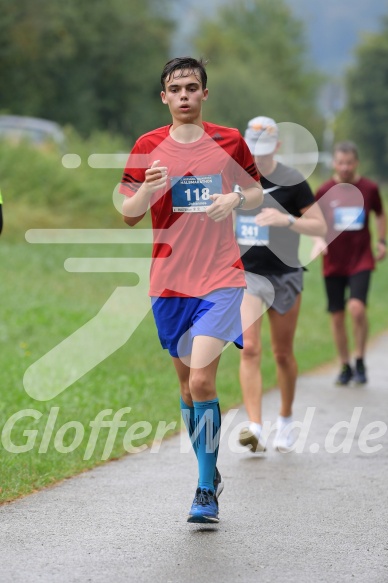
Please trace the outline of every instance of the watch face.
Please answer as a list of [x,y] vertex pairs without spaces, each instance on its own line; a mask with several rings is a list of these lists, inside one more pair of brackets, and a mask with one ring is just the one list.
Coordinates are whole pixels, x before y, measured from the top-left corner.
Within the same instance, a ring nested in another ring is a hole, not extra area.
[[294,224],[296,220],[294,216],[290,214],[289,213],[288,218],[290,226]]

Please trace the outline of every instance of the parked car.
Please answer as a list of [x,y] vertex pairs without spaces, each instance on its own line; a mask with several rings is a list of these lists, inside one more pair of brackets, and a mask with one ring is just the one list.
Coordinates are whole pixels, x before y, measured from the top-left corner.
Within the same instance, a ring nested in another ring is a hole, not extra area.
[[56,145],[62,150],[65,142],[65,136],[59,124],[55,122],[39,118],[23,116],[7,115],[0,115],[0,139],[4,139],[16,144],[26,140],[30,142],[35,146],[39,148],[44,148],[52,144]]

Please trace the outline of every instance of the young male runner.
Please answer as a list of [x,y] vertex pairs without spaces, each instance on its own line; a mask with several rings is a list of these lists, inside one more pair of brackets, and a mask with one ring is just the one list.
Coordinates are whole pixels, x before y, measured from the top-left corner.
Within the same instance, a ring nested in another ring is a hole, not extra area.
[[[367,380],[364,358],[368,332],[367,309],[367,298],[372,270],[375,266],[375,261],[381,261],[386,255],[386,217],[377,184],[358,174],[359,157],[356,145],[351,142],[341,142],[335,145],[333,161],[334,177],[323,184],[318,190],[316,196],[328,224],[328,237],[333,240],[326,248],[326,243],[318,240],[314,252],[323,251],[323,271],[333,336],[342,368],[335,382],[339,385],[346,385],[352,380],[357,384],[365,384]],[[346,316],[345,305],[351,317],[353,328],[353,336],[355,351],[355,368],[350,365],[349,345],[346,328]],[[369,229],[369,217],[371,212],[375,213],[377,237],[377,249],[375,258],[371,248],[371,237]],[[348,221],[353,213],[355,220],[344,229],[344,221]],[[355,198],[355,188],[362,197],[363,206],[359,206],[360,201],[359,197]],[[332,234],[338,234],[335,239]],[[345,303],[345,296],[349,297]]]
[[[202,121],[202,104],[208,97],[207,76],[203,62],[189,57],[171,59],[165,66],[161,76],[161,99],[170,109],[172,124],[147,133],[138,139],[131,153],[123,175],[120,191],[128,197],[123,204],[124,221],[131,226],[140,221],[150,205],[154,235],[153,258],[150,277],[150,294],[155,321],[162,346],[170,352],[180,384],[182,413],[198,460],[199,478],[194,500],[188,518],[188,522],[218,522],[218,495],[222,489],[221,478],[216,468],[221,419],[216,387],[216,374],[222,349],[227,341],[242,346],[240,308],[245,280],[238,248],[233,233],[232,212],[235,207],[254,208],[262,203],[262,192],[257,171],[250,153],[240,133],[236,130]],[[233,192],[236,184],[240,185],[242,192]]]

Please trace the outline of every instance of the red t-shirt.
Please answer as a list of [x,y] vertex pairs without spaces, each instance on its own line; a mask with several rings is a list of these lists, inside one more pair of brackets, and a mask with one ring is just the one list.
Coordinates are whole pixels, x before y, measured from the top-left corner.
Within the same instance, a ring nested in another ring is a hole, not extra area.
[[160,160],[159,166],[167,166],[169,179],[167,188],[156,192],[150,201],[154,240],[150,280],[150,296],[185,296],[200,297],[216,289],[227,287],[245,287],[245,279],[238,246],[234,236],[232,215],[223,221],[216,223],[203,212],[210,200],[209,194],[232,192],[236,183],[245,189],[257,183],[259,178],[252,156],[244,140],[238,130],[204,122],[204,132],[200,139],[193,143],[178,143],[169,135],[170,126],[165,126],[141,136],[136,142],[127,162],[119,191],[126,196],[132,196],[144,181],[146,168],[150,167],[153,161]]
[[324,215],[328,228],[326,239],[328,243],[327,254],[323,256],[323,270],[324,276],[349,276],[365,270],[373,270],[375,263],[371,247],[371,240],[369,228],[369,215],[372,210],[379,216],[383,211],[382,203],[377,184],[361,176],[355,184],[338,183],[333,179],[326,182],[317,191],[316,198]]

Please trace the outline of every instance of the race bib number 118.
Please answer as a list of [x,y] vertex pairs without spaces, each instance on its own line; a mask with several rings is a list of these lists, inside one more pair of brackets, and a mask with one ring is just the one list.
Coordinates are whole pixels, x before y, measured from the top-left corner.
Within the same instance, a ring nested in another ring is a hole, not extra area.
[[171,177],[171,181],[173,212],[205,212],[207,207],[214,202],[210,199],[210,195],[217,194],[222,194],[222,178],[220,174],[214,174],[216,175],[195,176]]

